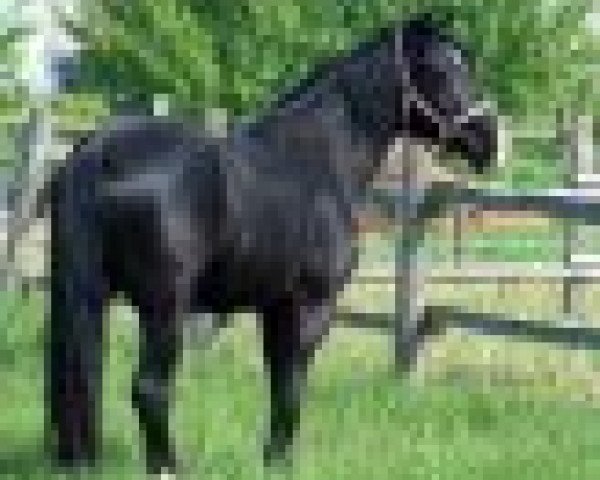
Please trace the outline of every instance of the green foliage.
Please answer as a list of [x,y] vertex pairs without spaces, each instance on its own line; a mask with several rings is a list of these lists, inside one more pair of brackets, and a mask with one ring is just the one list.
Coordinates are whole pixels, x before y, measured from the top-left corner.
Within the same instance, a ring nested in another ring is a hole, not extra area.
[[472,2],[448,0],[424,3],[415,8],[413,2],[343,2],[336,0],[317,2],[286,0],[213,0],[204,2],[139,0],[125,3],[105,0],[96,4],[83,29],[85,38],[93,41],[86,63],[91,74],[87,79],[87,87],[101,84],[121,93],[134,90],[149,94],[164,93],[171,95],[175,104],[189,109],[217,106],[239,112],[250,111],[284,81],[295,78],[318,58],[336,54],[373,28],[417,11],[431,11],[458,27],[477,52],[477,65],[487,89],[505,111],[523,115],[544,114],[581,96],[586,74],[584,67],[590,60],[594,45],[581,34],[580,22],[585,13],[586,2],[582,0],[550,6],[537,0],[497,0],[481,6]]
[[[485,89],[499,105],[501,112],[526,120],[535,117],[553,117],[555,110],[578,101],[580,109],[599,112],[600,93],[592,88],[590,66],[600,54],[598,40],[582,32],[581,23],[589,2],[556,0],[552,6],[540,0],[496,0],[484,3],[454,0],[426,0],[418,3],[405,0],[346,1],[338,0],[208,0],[201,2],[186,0],[100,0],[82,3],[84,11],[75,18],[63,18],[65,24],[86,47],[82,53],[82,76],[68,95],[60,94],[52,106],[61,123],[70,129],[88,129],[97,117],[106,115],[110,106],[123,96],[136,98],[150,104],[157,93],[167,97],[172,111],[203,116],[207,107],[223,108],[235,114],[251,113],[272,98],[272,94],[284,84],[294,81],[318,60],[340,54],[375,28],[415,13],[428,12],[455,27],[475,54],[475,64]],[[29,102],[25,89],[16,81],[0,82],[0,164],[12,165],[16,156],[11,128],[22,121]],[[23,55],[17,49],[26,29],[12,26],[0,31],[0,70],[16,71]]]
[[22,123],[26,117],[27,113],[26,109],[28,100],[26,89],[18,77],[18,73],[21,60],[19,48],[20,43],[27,33],[26,28],[15,28],[10,25],[3,25],[0,29],[0,169],[13,168],[15,159],[19,157],[16,142],[18,125]]

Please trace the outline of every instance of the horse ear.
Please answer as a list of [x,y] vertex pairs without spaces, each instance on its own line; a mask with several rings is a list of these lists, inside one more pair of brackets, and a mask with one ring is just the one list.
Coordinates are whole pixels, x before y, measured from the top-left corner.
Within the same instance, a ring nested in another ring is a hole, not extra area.
[[424,12],[419,14],[415,14],[407,18],[403,23],[403,29],[406,31],[418,31],[424,36],[437,36],[440,34],[446,33],[446,29],[454,23],[454,18],[452,13],[446,12],[438,13],[428,12]]
[[403,47],[406,52],[410,52],[414,55],[420,55],[443,44],[455,45],[459,50],[463,50],[455,35],[454,23],[449,16],[435,16],[431,14],[423,14],[421,15],[412,17],[401,24],[396,33],[396,48]]

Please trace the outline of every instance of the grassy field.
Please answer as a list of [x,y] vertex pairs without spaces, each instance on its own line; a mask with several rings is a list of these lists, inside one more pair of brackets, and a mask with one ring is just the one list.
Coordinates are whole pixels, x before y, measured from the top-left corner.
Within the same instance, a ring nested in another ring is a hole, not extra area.
[[[391,367],[391,345],[388,337],[371,331],[336,328],[316,360],[311,376],[308,398],[291,468],[265,472],[260,463],[260,445],[266,410],[266,388],[258,345],[260,335],[252,315],[237,315],[233,326],[223,332],[210,350],[186,349],[179,375],[173,416],[182,453],[189,467],[189,478],[230,479],[290,478],[307,479],[343,478],[354,479],[509,478],[518,479],[594,479],[600,476],[600,416],[597,408],[599,395],[593,354],[563,351],[547,346],[468,338],[454,332],[426,349],[415,373],[405,380],[395,379]],[[28,301],[4,293],[0,301],[0,316],[6,322],[0,342],[0,365],[3,387],[0,391],[0,474],[9,479],[54,479],[40,452],[43,413],[42,392],[43,298],[34,294]],[[137,427],[129,403],[129,380],[137,352],[131,309],[116,305],[111,312],[111,327],[106,346],[106,380],[104,395],[105,459],[99,472],[92,473],[89,478],[108,479],[141,478]]]
[[[253,315],[237,315],[231,328],[224,330],[211,349],[194,348],[201,342],[191,334],[178,377],[173,413],[173,419],[189,478],[228,479],[435,479],[600,479],[600,357],[592,352],[574,352],[553,346],[475,337],[453,331],[426,347],[414,373],[404,380],[393,377],[391,338],[373,331],[335,328],[323,350],[318,354],[312,371],[303,421],[295,447],[293,467],[264,471],[259,458],[267,404],[259,335]],[[4,292],[0,296],[0,319],[4,319],[0,344],[0,478],[15,479],[55,479],[41,452],[43,417],[42,384],[43,296],[37,293],[26,299]],[[131,372],[137,357],[135,318],[128,307],[113,305],[105,352],[106,378],[103,407],[106,453],[99,472],[90,473],[90,479],[142,479],[137,424],[129,403]],[[432,286],[427,294],[431,302],[453,303],[480,311],[502,311],[514,315],[525,312],[552,316],[561,308],[556,286],[533,284],[511,286],[501,294],[492,286]],[[482,260],[540,261],[556,259],[560,250],[558,226],[538,221],[537,226],[490,236],[479,230],[465,232],[467,254]],[[362,311],[393,311],[394,291],[388,286],[370,287],[350,285],[339,304]],[[362,247],[362,264],[372,266],[393,260],[392,239],[372,235]],[[426,241],[431,256],[440,260],[452,250],[450,242],[440,241],[439,232]],[[598,303],[590,299],[587,310],[597,310]]]

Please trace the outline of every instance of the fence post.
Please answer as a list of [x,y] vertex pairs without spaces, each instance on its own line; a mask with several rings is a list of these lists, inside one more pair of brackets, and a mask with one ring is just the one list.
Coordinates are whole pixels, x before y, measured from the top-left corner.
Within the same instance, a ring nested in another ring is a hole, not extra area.
[[[598,188],[598,175],[594,173],[593,144],[593,118],[582,114],[574,107],[567,116],[563,111],[559,124],[560,134],[566,163],[569,167],[567,186],[574,189],[585,187]],[[573,297],[578,293],[581,280],[572,276],[582,264],[596,261],[597,258],[577,255],[580,249],[581,229],[571,218],[565,218],[563,225],[563,243],[564,249],[563,260],[567,273],[563,281],[563,314],[574,314],[578,322],[583,320],[584,311],[579,307],[582,302]]]
[[[423,231],[422,224],[423,220],[418,218],[417,214],[420,198],[409,195],[403,194],[401,204],[401,216],[400,220],[401,234],[395,245],[395,317],[394,321],[395,357],[397,372],[404,372],[414,360],[419,347],[424,309],[424,286],[425,274],[424,269],[420,268],[419,251]],[[422,152],[408,141],[402,143],[401,166],[401,188],[403,192],[418,191],[425,180],[419,168],[421,161]]]
[[[577,188],[577,183],[578,163],[573,139],[574,121],[573,112],[562,108],[557,111],[556,127],[557,135],[557,141],[562,150],[563,160],[567,167],[566,177],[564,183],[567,188]],[[573,301],[573,290],[574,284],[572,274],[572,256],[574,227],[572,219],[564,217],[562,221],[563,237],[563,253],[562,258],[563,274],[562,285],[563,283],[562,296],[563,314],[568,315],[572,313]]]
[[[575,167],[573,184],[574,182],[578,188],[598,188],[600,178],[596,171],[594,163],[594,140],[593,136],[594,120],[592,116],[582,114],[578,112],[573,117],[570,138],[570,151],[572,162]],[[578,255],[578,251],[583,243],[584,233],[587,229],[593,227],[584,226],[586,227],[575,227],[571,236],[571,257],[575,256],[575,260],[571,258],[572,265],[576,270],[590,263],[597,263],[600,259],[599,255]],[[577,309],[576,313],[578,321],[583,321],[583,316],[585,312],[581,309]],[[585,285],[586,281],[579,280],[577,284]],[[582,301],[575,301],[578,306],[582,304]]]

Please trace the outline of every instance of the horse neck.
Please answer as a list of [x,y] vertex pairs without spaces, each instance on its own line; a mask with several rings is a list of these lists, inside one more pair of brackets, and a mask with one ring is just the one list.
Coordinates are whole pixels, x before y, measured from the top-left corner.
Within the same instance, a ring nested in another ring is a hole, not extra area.
[[378,170],[389,149],[389,145],[394,139],[386,133],[375,129],[365,130],[353,117],[352,107],[343,94],[332,83],[332,79],[327,79],[310,91],[305,93],[293,102],[273,110],[254,125],[254,131],[261,140],[267,144],[269,149],[277,152],[277,158],[285,157],[292,162],[298,162],[298,166],[305,165],[308,170],[336,177],[336,181],[354,192],[364,189]]

